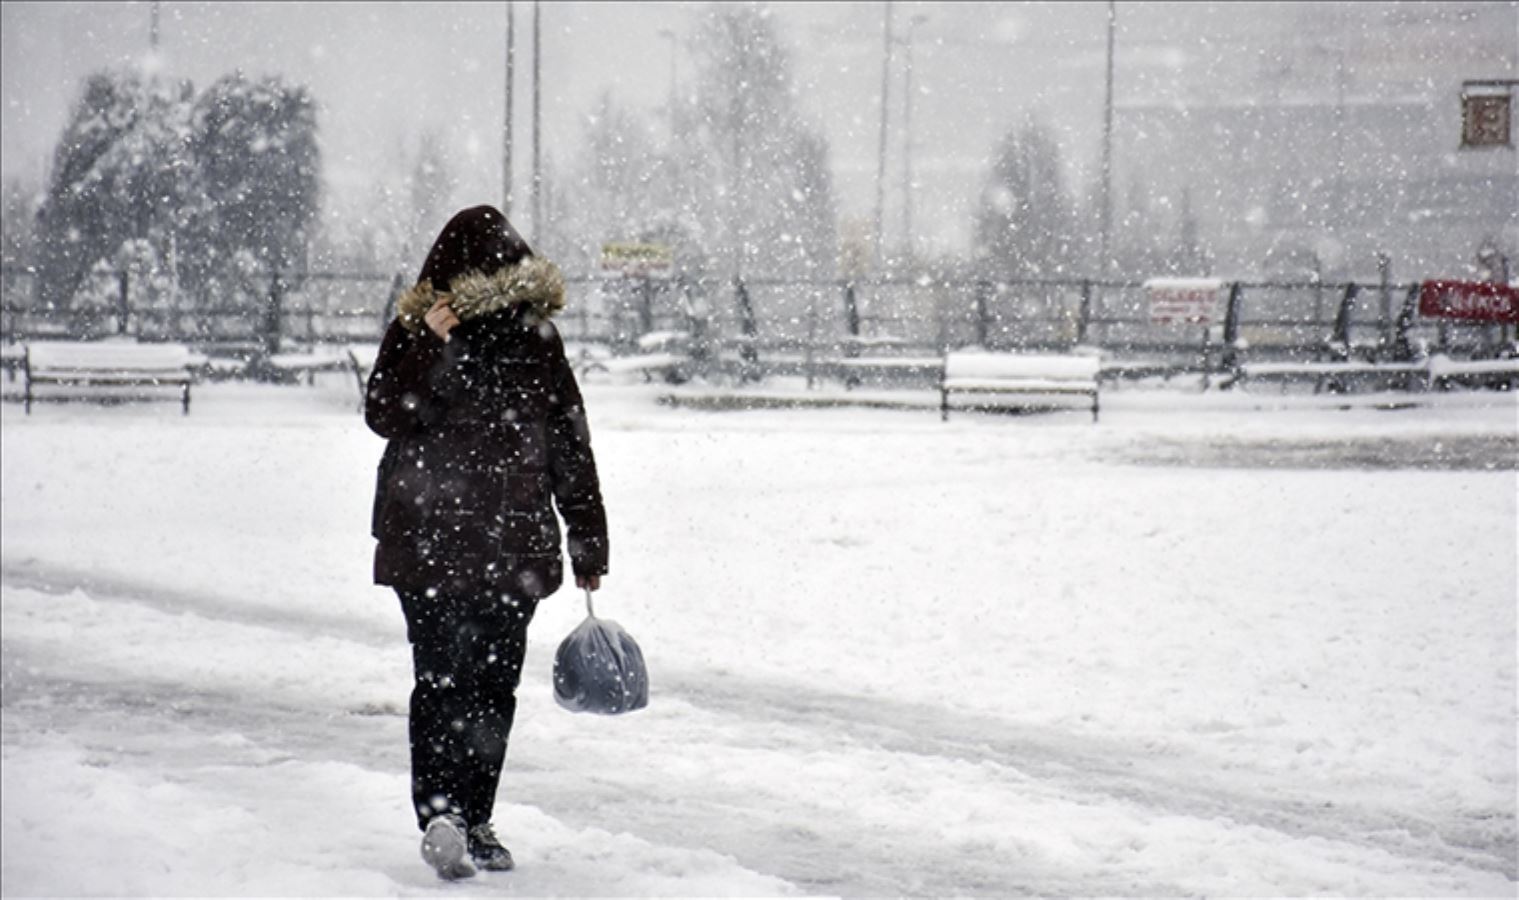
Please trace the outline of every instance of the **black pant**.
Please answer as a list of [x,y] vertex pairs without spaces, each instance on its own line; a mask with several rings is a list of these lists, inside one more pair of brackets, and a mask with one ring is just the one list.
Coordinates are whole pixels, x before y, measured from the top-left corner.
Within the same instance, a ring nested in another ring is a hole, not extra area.
[[470,827],[490,821],[516,706],[515,691],[519,683],[526,650],[526,632],[536,606],[532,601],[501,602],[489,597],[428,596],[422,592],[399,591],[413,649],[415,684],[411,697],[409,725],[413,804],[419,827],[424,829],[431,818],[444,812],[460,815]]

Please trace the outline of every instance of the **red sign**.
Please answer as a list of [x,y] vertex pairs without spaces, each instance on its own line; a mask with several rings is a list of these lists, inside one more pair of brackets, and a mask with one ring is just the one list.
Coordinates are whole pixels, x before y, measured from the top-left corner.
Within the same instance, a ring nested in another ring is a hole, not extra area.
[[1149,297],[1151,321],[1158,324],[1173,323],[1211,324],[1218,316],[1224,283],[1219,279],[1199,278],[1154,278],[1146,281],[1144,285]]
[[1495,283],[1448,281],[1425,281],[1420,288],[1419,313],[1425,317],[1469,320],[1519,324],[1519,289]]

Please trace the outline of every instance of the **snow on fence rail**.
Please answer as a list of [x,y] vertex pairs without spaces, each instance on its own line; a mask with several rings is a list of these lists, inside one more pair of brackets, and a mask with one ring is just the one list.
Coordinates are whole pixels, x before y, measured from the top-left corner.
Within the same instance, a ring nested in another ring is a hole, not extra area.
[[[692,281],[617,279],[572,275],[570,305],[557,321],[566,339],[604,344],[634,354],[640,335],[675,330],[692,334],[696,342],[743,355],[747,373],[798,371],[802,359],[855,358],[848,348],[874,340],[890,350],[872,356],[924,356],[967,345],[1019,352],[1065,352],[1076,346],[1096,347],[1124,365],[1105,365],[1104,378],[1156,372],[1223,373],[1249,363],[1316,361],[1332,343],[1345,347],[1341,354],[1412,358],[1420,344],[1455,357],[1491,356],[1514,339],[1512,323],[1432,318],[1408,307],[1420,284],[1226,281],[1219,279],[886,279],[860,282],[765,279]],[[270,357],[292,338],[309,344],[377,341],[393,310],[393,296],[405,284],[394,276],[371,273],[307,273],[299,277],[250,279],[209,307],[170,303],[118,273],[98,282],[66,308],[48,308],[36,301],[34,274],[7,268],[0,314],[0,340],[12,342],[38,336],[95,337],[118,334],[182,341],[205,349],[237,343],[259,346]],[[1186,292],[1187,310],[1155,300]]]

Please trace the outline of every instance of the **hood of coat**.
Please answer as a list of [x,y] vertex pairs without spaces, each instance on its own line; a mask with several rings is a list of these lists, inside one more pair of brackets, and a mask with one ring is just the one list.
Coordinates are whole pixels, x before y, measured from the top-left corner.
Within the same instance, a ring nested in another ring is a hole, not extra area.
[[538,257],[527,257],[517,264],[500,269],[488,275],[477,270],[464,273],[452,280],[446,293],[436,292],[428,279],[420,281],[401,296],[397,304],[398,317],[404,327],[416,334],[425,329],[424,315],[440,297],[448,297],[451,309],[461,322],[481,317],[518,305],[527,305],[529,313],[541,320],[550,318],[565,306],[565,285],[562,273],[554,263]]

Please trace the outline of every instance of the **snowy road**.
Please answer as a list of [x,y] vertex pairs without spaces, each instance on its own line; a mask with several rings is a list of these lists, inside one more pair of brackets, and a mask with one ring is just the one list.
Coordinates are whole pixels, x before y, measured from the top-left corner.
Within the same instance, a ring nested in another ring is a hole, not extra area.
[[[1267,427],[1208,412],[1114,414],[1103,432],[1048,423],[972,421],[946,432],[889,414],[846,417],[840,426],[803,413],[721,418],[647,412],[635,397],[606,396],[597,439],[627,552],[605,605],[653,651],[655,703],[626,721],[569,716],[554,708],[546,674],[553,645],[578,617],[572,601],[544,607],[536,625],[498,818],[523,868],[445,888],[418,862],[405,808],[404,706],[410,663],[387,598],[329,560],[365,551],[364,535],[330,539],[366,504],[368,439],[333,412],[273,406],[249,425],[231,412],[186,423],[128,410],[54,412],[50,421],[4,415],[3,668],[3,871],[7,894],[1021,895],[1514,895],[1514,469],[1489,470],[1513,445],[1514,407],[1458,411],[1419,421],[1296,412]],[[1284,472],[1239,465],[1239,452],[1204,472],[1174,467],[1177,446],[1425,446],[1436,435],[1465,460],[1430,471],[1342,462],[1315,472],[1323,449],[1277,455],[1297,462]],[[1325,531],[1300,543],[1285,527],[1311,519]],[[165,534],[195,550],[164,558]],[[1439,544],[1459,521],[1467,538]]]
[[[1386,893],[1416,870],[1432,884],[1459,891],[1455,872],[1512,876],[1511,837],[1494,821],[1429,820],[1378,801],[1377,784],[1338,785],[1331,795],[1293,791],[1266,772],[1225,771],[1178,748],[1093,740],[915,704],[758,682],[729,674],[665,671],[659,713],[638,722],[636,767],[621,739],[584,739],[551,753],[525,729],[514,752],[512,788],[577,832],[620,823],[657,848],[703,848],[808,892],[854,896],[967,894],[1190,894],[1210,865],[1238,880],[1244,853],[1267,853],[1269,859],[1386,868]],[[404,719],[393,703],[360,703],[333,710],[259,684],[200,691],[161,671],[152,680],[136,680],[99,660],[110,648],[90,646],[90,625],[70,627],[66,645],[89,662],[59,665],[66,648],[5,641],[5,747],[27,748],[63,714],[78,743],[49,750],[78,753],[81,765],[120,772],[131,785],[164,779],[188,795],[216,798],[193,839],[204,847],[207,826],[230,846],[247,845],[246,822],[257,821],[265,833],[243,862],[209,860],[205,877],[221,879],[224,865],[254,887],[268,860],[301,858],[310,848],[281,846],[278,818],[298,820],[297,845],[320,836],[300,807],[353,808],[355,799],[323,795],[344,784],[404,785]],[[187,612],[185,599],[160,601],[148,585],[136,596],[92,586],[92,599],[37,591],[33,586],[67,584],[67,573],[7,572],[8,608],[19,606],[19,616],[56,615],[58,602],[82,601],[82,619],[111,619],[110,605],[129,605],[145,626],[196,643],[331,642],[354,654],[383,656],[388,642],[303,618],[254,622],[210,601],[211,618]],[[365,834],[342,835],[342,823],[374,818],[355,808],[333,819],[327,840],[355,870],[374,868],[408,890],[435,886],[411,863],[409,842],[369,859],[341,848],[366,845]],[[1168,824],[1190,848],[1191,884],[1168,882],[1139,862]],[[524,892],[596,893],[596,879],[550,868],[517,877]],[[1040,854],[1006,852],[1013,822],[1048,855],[1102,853],[1095,870],[1077,870]],[[46,807],[18,817],[22,828],[48,828]],[[288,793],[274,822],[266,821],[270,790]],[[132,817],[152,812],[130,808],[119,839],[130,837]],[[169,845],[170,857],[186,861],[198,852]],[[547,684],[529,684],[528,697],[547,696]],[[658,889],[686,894],[695,886],[686,882]],[[81,822],[50,835],[68,841]],[[723,761],[719,774],[692,758]],[[36,787],[22,784],[13,793],[29,799]],[[166,831],[180,813],[164,809]],[[1082,822],[1095,833],[1071,834]],[[882,817],[880,803],[899,807]]]

